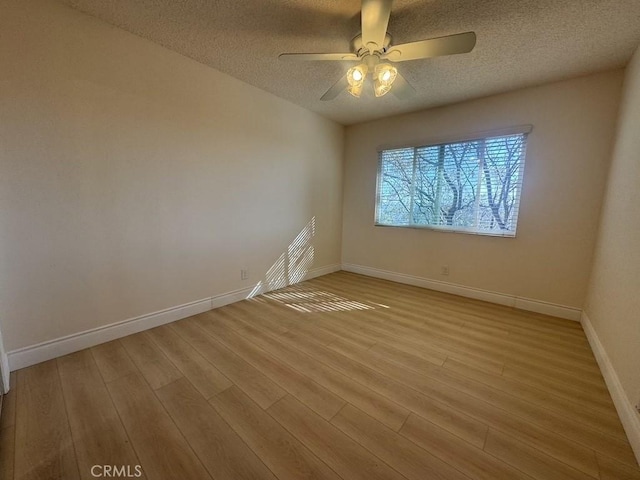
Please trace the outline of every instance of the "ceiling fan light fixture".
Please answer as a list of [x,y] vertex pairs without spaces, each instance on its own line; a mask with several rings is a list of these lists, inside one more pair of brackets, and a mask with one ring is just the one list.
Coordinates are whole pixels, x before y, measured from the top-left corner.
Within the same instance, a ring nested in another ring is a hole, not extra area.
[[355,97],[358,98],[360,97],[362,92],[363,86],[363,82],[361,82],[361,83],[353,85],[349,85],[348,89],[347,89],[350,94]]
[[349,85],[348,92],[358,99],[361,95],[365,79],[368,71],[368,67],[364,63],[351,68],[347,71],[347,80]]
[[376,97],[380,97],[389,92],[397,76],[397,69],[389,64],[380,64],[376,66],[374,74],[374,92]]
[[368,70],[367,66],[363,63],[349,69],[347,73],[347,78],[349,85],[354,86],[352,85],[363,84]]
[[391,86],[390,85],[386,85],[379,83],[377,79],[374,84],[374,92],[376,97],[381,97],[383,96],[391,90]]

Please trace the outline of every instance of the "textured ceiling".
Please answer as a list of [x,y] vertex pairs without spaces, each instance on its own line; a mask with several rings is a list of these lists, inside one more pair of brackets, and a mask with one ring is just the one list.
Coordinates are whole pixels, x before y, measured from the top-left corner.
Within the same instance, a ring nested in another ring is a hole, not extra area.
[[640,42],[640,0],[395,0],[388,29],[396,44],[468,31],[477,32],[476,48],[469,54],[399,63],[399,70],[416,89],[418,95],[403,102],[391,95],[375,99],[372,94],[356,99],[345,92],[329,103],[318,100],[348,67],[340,62],[318,62],[298,63],[278,61],[278,54],[285,52],[348,52],[351,38],[360,32],[360,0],[59,0],[64,3],[175,51],[343,124],[349,124],[460,101],[588,73],[624,66]]

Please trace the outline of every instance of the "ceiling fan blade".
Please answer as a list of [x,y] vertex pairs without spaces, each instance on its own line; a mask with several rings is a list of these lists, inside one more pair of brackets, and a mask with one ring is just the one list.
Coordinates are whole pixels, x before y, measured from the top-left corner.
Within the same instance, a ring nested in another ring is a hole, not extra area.
[[357,55],[350,53],[284,53],[279,55],[279,60],[294,61],[357,61],[360,59]]
[[398,73],[392,86],[391,91],[398,99],[404,100],[413,97],[416,93],[415,89],[409,84],[403,76]]
[[348,85],[348,81],[345,74],[321,97],[321,101],[327,101],[335,99],[341,92],[347,89]]
[[392,0],[362,0],[361,22],[362,38],[363,45],[371,51],[379,50],[383,48],[391,11]]
[[476,43],[476,36],[473,31],[464,33],[441,37],[392,46],[383,57],[393,62],[398,62],[442,56],[447,55],[466,53],[470,52],[474,47]]

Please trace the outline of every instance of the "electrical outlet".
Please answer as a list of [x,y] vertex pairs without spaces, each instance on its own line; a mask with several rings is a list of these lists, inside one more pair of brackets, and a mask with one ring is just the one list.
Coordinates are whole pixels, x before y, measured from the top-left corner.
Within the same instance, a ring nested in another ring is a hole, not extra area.
[[241,280],[248,280],[249,278],[249,271],[246,269],[241,269],[240,272],[240,276]]
[[447,265],[445,265],[441,267],[441,275],[449,275],[449,266]]

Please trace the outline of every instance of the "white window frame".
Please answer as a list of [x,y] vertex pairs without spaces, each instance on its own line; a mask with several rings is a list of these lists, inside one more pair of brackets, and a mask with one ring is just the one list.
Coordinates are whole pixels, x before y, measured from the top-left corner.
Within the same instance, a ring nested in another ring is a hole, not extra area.
[[[383,164],[382,152],[390,150],[413,148],[415,153],[418,148],[424,148],[464,142],[485,141],[491,138],[521,134],[528,137],[533,129],[533,125],[521,125],[512,127],[466,135],[460,135],[420,142],[398,145],[383,145],[378,148],[378,166],[376,182],[375,212],[374,225],[378,227],[393,228],[405,228],[430,230],[453,233],[512,238],[516,237],[517,224],[519,220],[521,194],[524,180],[524,170],[527,154],[527,144],[525,147],[520,167],[520,187],[517,192],[516,203],[518,207],[518,216],[513,230],[504,231],[480,230],[477,226],[471,227],[419,224],[413,223],[396,225],[392,224],[379,223],[379,213]],[[413,210],[413,187],[412,194],[411,210]],[[414,171],[417,165],[414,157]],[[414,218],[410,212],[409,219]],[[480,196],[478,195],[476,201],[479,202]],[[479,181],[483,177],[479,176]],[[478,211],[476,207],[476,216]]]

